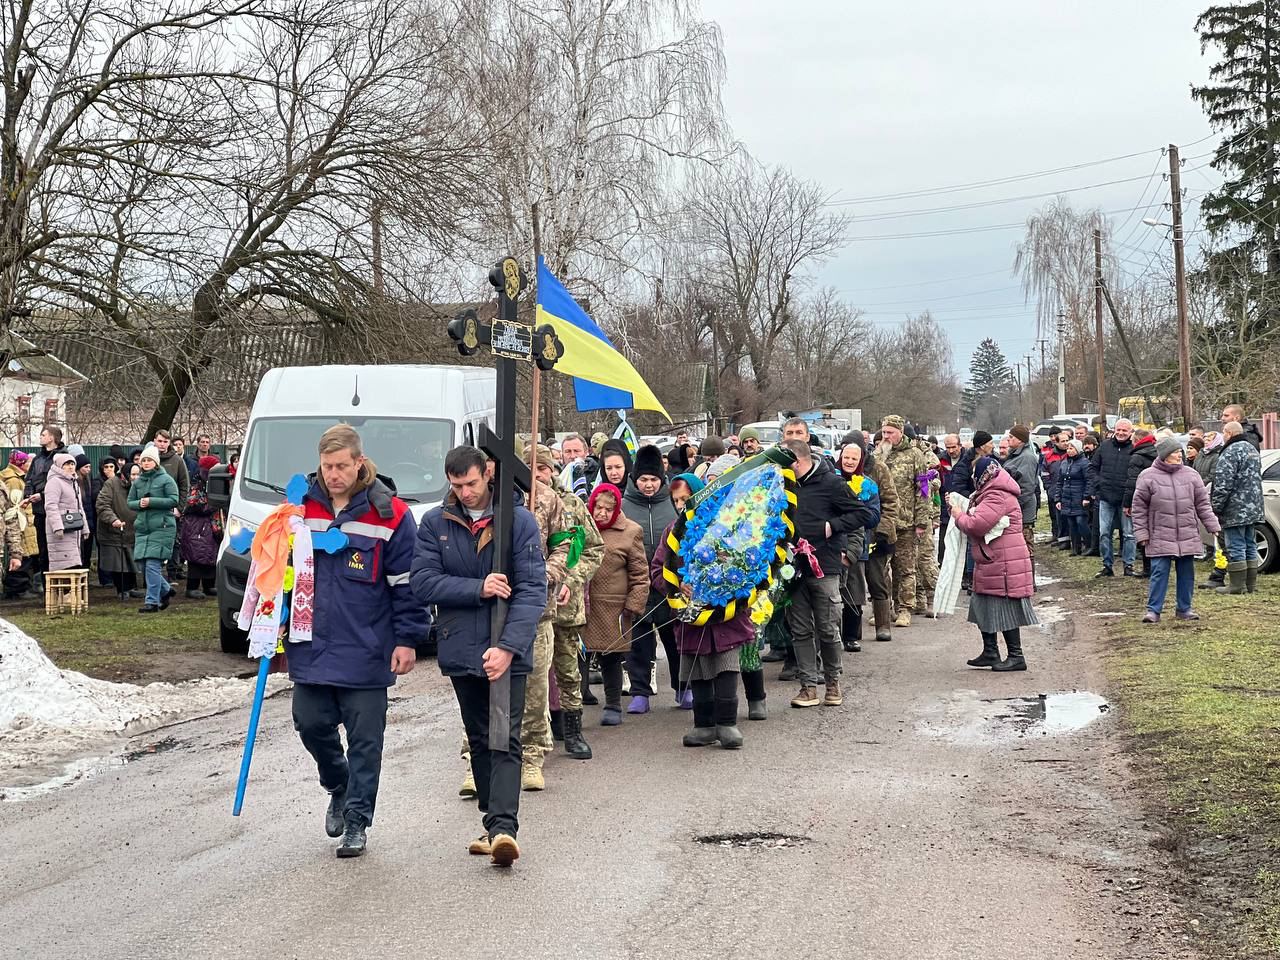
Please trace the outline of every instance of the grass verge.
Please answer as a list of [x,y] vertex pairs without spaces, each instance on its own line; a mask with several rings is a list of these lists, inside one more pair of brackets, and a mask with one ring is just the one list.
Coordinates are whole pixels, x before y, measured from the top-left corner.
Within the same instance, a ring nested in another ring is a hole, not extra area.
[[[1134,578],[1092,579],[1101,567],[1097,558],[1073,558],[1037,545],[1041,571],[1078,590],[1077,616],[1123,611],[1126,616],[1090,618],[1111,647],[1105,664],[1135,755],[1137,771],[1171,833],[1173,847],[1187,869],[1187,900],[1213,933],[1221,956],[1243,958],[1280,956],[1280,867],[1276,866],[1280,840],[1280,669],[1280,576],[1260,576],[1257,594],[1230,597],[1197,588],[1193,609],[1203,618],[1195,622],[1175,621],[1172,581],[1161,624],[1141,624],[1149,581]],[[1196,576],[1202,584],[1210,573],[1207,563],[1198,563]]]
[[141,600],[119,601],[112,590],[91,587],[89,611],[79,615],[46,616],[42,603],[6,602],[0,614],[37,640],[46,654],[60,667],[104,679],[135,682],[174,681],[210,675],[238,675],[251,672],[253,665],[244,657],[222,654],[219,648],[217,610],[213,600],[190,601],[178,596],[166,611],[140,616]]

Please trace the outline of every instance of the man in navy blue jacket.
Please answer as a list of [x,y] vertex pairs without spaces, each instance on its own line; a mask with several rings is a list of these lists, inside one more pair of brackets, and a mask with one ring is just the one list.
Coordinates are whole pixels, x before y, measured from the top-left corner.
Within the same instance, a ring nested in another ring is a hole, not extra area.
[[[311,642],[288,644],[289,673],[295,684],[292,704],[295,729],[317,764],[321,785],[330,793],[325,832],[342,840],[336,855],[346,858],[364,854],[367,827],[372,823],[379,782],[388,702],[387,689],[414,667],[416,646],[429,627],[425,608],[414,599],[408,581],[414,553],[415,525],[410,509],[377,478],[375,465],[363,456],[360,436],[348,425],[335,425],[323,434],[319,444],[320,468],[303,500],[304,522],[313,531],[341,530],[347,537],[348,547],[333,555],[321,550],[314,551],[314,604]],[[338,724],[346,728],[347,748],[344,754]]]
[[[411,580],[412,591],[421,603],[437,605],[438,666],[453,683],[471,750],[471,761],[485,833],[468,846],[471,854],[490,855],[494,863],[507,867],[521,855],[516,841],[521,780],[521,723],[535,635],[547,598],[547,577],[540,531],[532,514],[520,505],[514,508],[509,576],[493,573],[493,503],[484,454],[475,447],[461,446],[448,452],[444,468],[452,490],[443,504],[425,514],[419,527]],[[510,671],[510,728],[506,752],[489,750],[490,683]],[[510,604],[501,637],[491,637],[492,605],[500,597]]]

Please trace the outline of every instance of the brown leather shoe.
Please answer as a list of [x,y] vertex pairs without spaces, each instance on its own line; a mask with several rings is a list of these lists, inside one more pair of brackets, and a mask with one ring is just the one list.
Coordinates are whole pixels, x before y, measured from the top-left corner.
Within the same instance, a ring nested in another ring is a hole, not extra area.
[[493,864],[503,867],[510,867],[514,861],[520,857],[520,850],[515,838],[505,834],[498,834],[491,840],[491,858]]
[[791,705],[796,708],[817,707],[820,703],[816,687],[806,685],[801,687],[798,695],[791,700]]
[[485,856],[491,855],[492,851],[492,847],[490,839],[487,834],[483,834],[476,839],[470,842],[468,849],[468,853],[472,855]]
[[838,681],[832,681],[826,682],[825,693],[822,703],[823,707],[831,707],[843,705],[843,698]]

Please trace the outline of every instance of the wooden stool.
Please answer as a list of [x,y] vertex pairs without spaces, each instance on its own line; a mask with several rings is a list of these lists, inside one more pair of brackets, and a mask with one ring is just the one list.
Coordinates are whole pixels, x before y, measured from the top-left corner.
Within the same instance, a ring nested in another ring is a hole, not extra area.
[[61,571],[45,572],[45,582],[46,615],[51,615],[64,613],[64,605],[72,615],[86,612],[88,608],[88,569],[75,568]]

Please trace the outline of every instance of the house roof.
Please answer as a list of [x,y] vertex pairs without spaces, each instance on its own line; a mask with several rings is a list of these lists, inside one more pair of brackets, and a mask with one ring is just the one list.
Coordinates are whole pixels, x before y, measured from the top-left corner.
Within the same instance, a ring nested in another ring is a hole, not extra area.
[[0,376],[16,376],[63,385],[89,381],[86,376],[29,340],[9,330],[0,333],[0,366],[3,370]]

